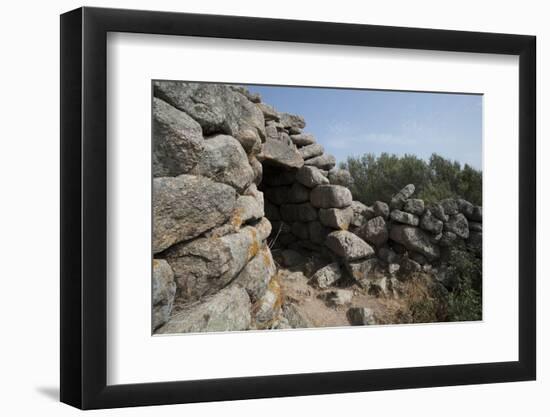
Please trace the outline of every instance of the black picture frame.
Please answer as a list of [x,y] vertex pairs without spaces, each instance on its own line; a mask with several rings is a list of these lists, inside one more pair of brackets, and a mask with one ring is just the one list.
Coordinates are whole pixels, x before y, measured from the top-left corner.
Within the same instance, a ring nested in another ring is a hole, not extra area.
[[[533,380],[536,376],[536,40],[533,36],[303,21],[146,11],[93,8],[84,7],[61,15],[61,337],[61,401],[79,408],[89,409],[321,394]],[[517,55],[519,59],[519,349],[519,361],[489,363],[264,376],[107,386],[107,284],[107,182],[106,41],[108,32],[122,32],[328,44]]]

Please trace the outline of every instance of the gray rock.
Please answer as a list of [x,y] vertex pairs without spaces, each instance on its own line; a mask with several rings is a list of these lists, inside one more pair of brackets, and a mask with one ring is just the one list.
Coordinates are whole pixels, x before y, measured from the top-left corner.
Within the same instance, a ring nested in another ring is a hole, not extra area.
[[285,204],[281,205],[280,210],[281,217],[284,221],[291,222],[306,222],[313,221],[317,219],[317,210],[309,203],[303,203],[299,204]]
[[201,157],[204,141],[200,125],[185,113],[157,98],[153,98],[153,148],[152,152],[153,166],[153,177],[171,176],[175,176],[189,172],[194,167]]
[[365,224],[369,220],[375,216],[374,210],[370,207],[369,207],[358,201],[352,201],[351,206],[353,213],[353,217],[351,223],[351,225],[355,227],[359,227]]
[[352,301],[353,295],[353,291],[340,289],[335,289],[337,290],[332,290],[325,293],[323,295],[326,301],[329,305],[338,306],[342,306],[350,304]]
[[389,235],[385,220],[381,215],[370,220],[363,226],[357,231],[358,236],[367,242],[377,247],[380,247],[386,243],[388,239]]
[[324,149],[322,145],[315,143],[308,145],[302,147],[298,149],[298,151],[301,155],[303,158],[305,160],[321,155],[324,153]]
[[260,103],[261,101],[261,97],[259,93],[252,93],[245,87],[243,86],[231,85],[229,87],[234,91],[238,92],[245,96],[248,100],[254,103]]
[[233,284],[244,288],[247,292],[252,302],[256,302],[258,300],[265,294],[269,282],[276,272],[276,267],[269,249],[266,247],[261,249],[257,255],[253,258],[237,276],[233,282]]
[[462,213],[457,213],[459,214],[451,215],[449,220],[444,226],[445,230],[451,232],[455,234],[459,237],[466,240],[469,236],[469,227],[468,222],[466,218]]
[[440,257],[440,253],[439,248],[436,244],[432,243],[428,234],[419,228],[403,225],[394,224],[390,231],[390,239],[406,247],[408,250],[418,252],[424,255],[428,260],[433,261]]
[[245,290],[237,286],[229,286],[213,296],[201,302],[190,305],[178,314],[173,316],[165,325],[158,329],[157,333],[166,334],[175,333],[216,332],[245,330],[249,329],[251,322],[250,310],[251,306],[250,300]]
[[314,326],[311,323],[299,310],[294,304],[284,304],[282,309],[283,311],[283,315],[287,320],[291,328],[309,328]]
[[266,126],[266,139],[271,139],[278,140],[279,138],[279,132],[275,124],[273,123],[268,123]]
[[280,117],[280,121],[283,126],[288,129],[291,128],[303,129],[306,125],[304,118],[298,115],[295,115],[287,113],[280,113],[279,115]]
[[453,198],[448,198],[441,201],[440,204],[444,211],[447,216],[451,216],[455,215],[459,213],[457,201]]
[[293,143],[297,146],[302,147],[314,144],[316,142],[314,137],[312,134],[306,133],[301,133],[297,134],[294,134],[290,135],[290,137]]
[[371,274],[374,270],[378,263],[378,259],[373,257],[369,259],[352,262],[346,262],[346,268],[353,279],[355,279],[363,288],[368,288],[368,283],[367,281],[371,278]]
[[404,204],[403,211],[419,216],[423,214],[425,209],[425,205],[423,200],[421,199],[407,199]]
[[387,247],[383,247],[378,250],[377,254],[380,259],[388,264],[393,264],[398,262],[399,256],[390,248]]
[[399,223],[406,224],[413,226],[418,226],[419,224],[419,220],[418,216],[399,210],[395,209],[391,211],[390,216],[391,219]]
[[309,239],[309,227],[307,223],[297,222],[296,222],[291,225],[291,232],[300,239],[305,240]]
[[329,249],[337,255],[349,261],[351,261],[369,257],[374,255],[374,251],[371,246],[354,234],[347,231],[336,231],[329,234],[326,239],[325,244]]
[[410,259],[422,266],[426,265],[428,262],[424,255],[420,254],[416,252],[410,252],[409,255]]
[[400,264],[399,272],[397,276],[400,281],[406,281],[412,278],[414,274],[420,272],[422,268],[420,264],[406,256],[405,256],[400,260]]
[[311,166],[305,165],[299,169],[296,174],[296,180],[305,186],[309,188],[313,188],[319,185],[329,184],[329,180],[324,176],[322,174],[318,168]]
[[458,199],[456,200],[459,212],[463,214],[468,219],[472,217],[474,209],[474,205],[466,200],[462,199]]
[[158,178],[153,179],[153,253],[161,252],[176,243],[194,238],[206,231],[222,224],[231,217],[236,201],[236,194],[234,189],[227,185],[214,182],[206,178],[188,175],[182,175],[174,178],[170,177]]
[[478,232],[482,232],[482,223],[477,222],[469,221],[469,227],[470,231]]
[[271,328],[277,321],[278,316],[281,314],[281,291],[279,285],[275,280],[271,280],[267,290],[262,297],[254,306],[253,313],[254,324],[256,329],[264,329]]
[[161,259],[154,259],[153,262],[152,287],[153,308],[152,323],[153,330],[156,329],[168,321],[172,310],[176,289],[176,285],[174,281],[174,275],[172,269],[166,261]]
[[390,212],[389,206],[385,202],[379,201],[377,201],[373,204],[372,209],[374,213],[374,216],[380,216],[384,218],[385,220],[388,219]]
[[320,169],[326,170],[330,170],[331,169],[336,165],[336,161],[334,157],[334,156],[328,154],[324,154],[322,155],[308,159],[305,161],[305,165],[315,166],[316,167]]
[[282,251],[281,256],[282,256],[284,265],[288,267],[291,267],[302,264],[305,262],[305,258],[298,252],[294,250],[290,249],[287,249]]
[[374,325],[379,324],[378,320],[373,310],[369,308],[365,307],[355,307],[349,309],[347,314],[349,320],[352,325]]
[[353,179],[349,171],[344,169],[333,168],[329,172],[328,177],[331,184],[340,185],[347,187],[350,187],[353,183]]
[[309,238],[312,242],[320,245],[324,244],[326,237],[332,230],[324,226],[318,221],[313,221],[308,223],[308,228]]
[[315,207],[320,208],[344,208],[350,206],[352,202],[352,195],[348,188],[337,185],[320,185],[313,189],[310,195],[311,204]]
[[204,149],[201,158],[192,170],[193,175],[201,175],[210,178],[216,181],[230,185],[240,192],[244,191],[254,180],[255,176],[254,172],[248,161],[247,155],[235,138],[225,135],[218,135],[205,141]]
[[475,252],[478,256],[481,256],[482,252],[482,232],[470,231],[470,234],[468,239],[467,242],[470,247],[474,248]]
[[308,202],[310,198],[310,189],[297,182],[292,185],[288,191],[287,199],[286,202],[291,203],[299,203]]
[[350,207],[343,209],[332,208],[328,209],[319,209],[319,218],[322,224],[335,229],[348,230],[350,224],[353,217],[353,209]]
[[439,241],[439,244],[443,247],[448,247],[453,245],[456,241],[458,237],[455,233],[448,231],[444,231]]
[[425,212],[421,219],[420,224],[421,228],[437,235],[442,232],[443,228],[443,222],[434,216],[428,208]]
[[270,221],[265,217],[263,217],[257,222],[253,224],[253,225],[257,232],[257,237],[259,241],[265,241],[270,235],[272,231],[272,226]]
[[429,206],[429,209],[434,216],[438,219],[443,222],[447,222],[449,220],[449,216],[445,214],[444,207],[440,204],[436,203]]
[[413,194],[415,190],[415,186],[412,184],[408,184],[392,197],[390,205],[391,209],[397,209],[401,210],[406,200],[410,198]]
[[280,121],[280,118],[278,112],[271,106],[267,104],[263,103],[257,103],[257,107],[259,108],[263,115],[266,122],[269,121]]
[[205,296],[215,293],[232,281],[251,259],[259,253],[262,243],[255,228],[247,225],[237,233],[230,234],[219,238],[200,238],[186,244],[175,245],[165,252],[166,259],[174,271],[175,280],[182,298],[187,301],[193,301]]
[[262,111],[242,94],[233,90],[228,86],[220,84],[206,83],[194,83],[163,81],[156,81],[154,85],[154,93],[156,97],[160,98],[175,107],[185,112],[201,125],[204,135],[210,135],[222,133],[235,137],[248,152],[257,146],[265,136],[265,121]]
[[275,165],[287,168],[299,168],[304,165],[304,161],[302,157],[295,147],[293,147],[286,143],[281,141],[268,138],[262,146],[262,150],[260,155],[257,155],[259,159]]
[[261,203],[256,197],[245,195],[238,197],[235,206],[231,219],[231,223],[237,228],[243,224],[247,223],[252,220],[257,220],[261,219],[264,215],[264,210],[263,197]]
[[474,206],[474,208],[472,212],[470,220],[477,222],[482,222],[482,207],[480,206]]
[[322,289],[325,289],[336,283],[336,282],[342,278],[342,272],[339,263],[332,263],[320,269],[312,276],[311,281],[314,285]]
[[250,155],[248,156],[249,164],[252,169],[254,174],[254,178],[253,180],[256,185],[260,185],[262,183],[263,175],[263,167],[261,163],[259,162],[255,156]]

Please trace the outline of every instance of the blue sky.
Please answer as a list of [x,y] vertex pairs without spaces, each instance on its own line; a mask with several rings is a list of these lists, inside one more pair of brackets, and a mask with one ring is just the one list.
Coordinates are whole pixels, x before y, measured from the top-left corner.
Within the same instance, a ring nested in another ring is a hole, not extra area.
[[334,155],[338,162],[345,161],[347,157],[371,153],[378,155],[383,152],[401,155],[408,153],[427,159],[434,152],[463,164],[467,163],[476,168],[481,170],[482,134],[482,95],[476,95],[364,90],[261,86],[249,85],[251,91],[260,93],[264,102],[273,106],[279,111],[303,115],[307,124],[304,131],[314,134],[318,142],[322,144],[327,152]]

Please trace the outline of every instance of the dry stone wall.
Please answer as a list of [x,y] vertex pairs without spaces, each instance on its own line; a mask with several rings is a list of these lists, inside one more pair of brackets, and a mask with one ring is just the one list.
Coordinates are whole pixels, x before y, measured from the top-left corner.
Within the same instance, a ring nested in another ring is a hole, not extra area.
[[[292,306],[284,306],[273,253],[286,268],[298,265],[312,252],[327,260],[311,277],[311,285],[327,289],[346,277],[372,293],[388,296],[399,282],[415,271],[428,270],[444,261],[446,249],[461,239],[481,249],[482,217],[481,208],[463,200],[448,199],[430,206],[414,197],[415,185],[408,184],[387,203],[379,201],[369,207],[354,200],[348,187],[352,180],[349,172],[336,168],[336,162],[306,129],[306,121],[300,116],[279,112],[246,89],[238,86],[177,82],[155,82],[153,102],[153,330],[158,333],[242,330],[304,326],[304,320],[296,316]],[[350,314],[352,324],[372,323],[369,313],[355,308]],[[339,301],[344,295],[337,294],[333,298]]]

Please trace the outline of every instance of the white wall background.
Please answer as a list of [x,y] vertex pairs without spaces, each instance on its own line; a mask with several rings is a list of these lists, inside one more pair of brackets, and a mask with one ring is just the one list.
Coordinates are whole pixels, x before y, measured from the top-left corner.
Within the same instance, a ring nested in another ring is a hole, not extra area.
[[[77,1],[61,0],[54,3],[32,1],[3,4],[0,28],[1,33],[0,172],[3,199],[0,205],[0,252],[2,261],[0,307],[2,342],[0,346],[0,409],[3,415],[75,415],[78,411],[57,402],[58,391],[59,225],[59,14],[82,5]],[[550,330],[546,320],[550,314],[550,303],[544,302],[550,289],[548,264],[542,259],[550,248],[550,221],[539,214],[550,210],[550,194],[542,189],[550,176],[550,165],[541,163],[550,156],[549,146],[541,139],[549,135],[550,123],[543,119],[550,95],[550,84],[543,74],[550,74],[550,34],[544,2],[532,0],[514,1],[480,1],[463,0],[455,2],[394,0],[390,2],[356,2],[345,0],[324,3],[289,0],[266,2],[239,0],[203,0],[199,2],[129,0],[117,1],[88,1],[85,5],[316,20],[531,34],[538,36],[538,107],[539,219],[538,318],[538,381],[534,382],[292,398],[100,411],[94,415],[180,415],[271,416],[309,414],[320,416],[340,414],[400,415],[415,416],[517,415],[544,416],[550,412],[546,394],[550,391],[550,367],[548,358]]]

